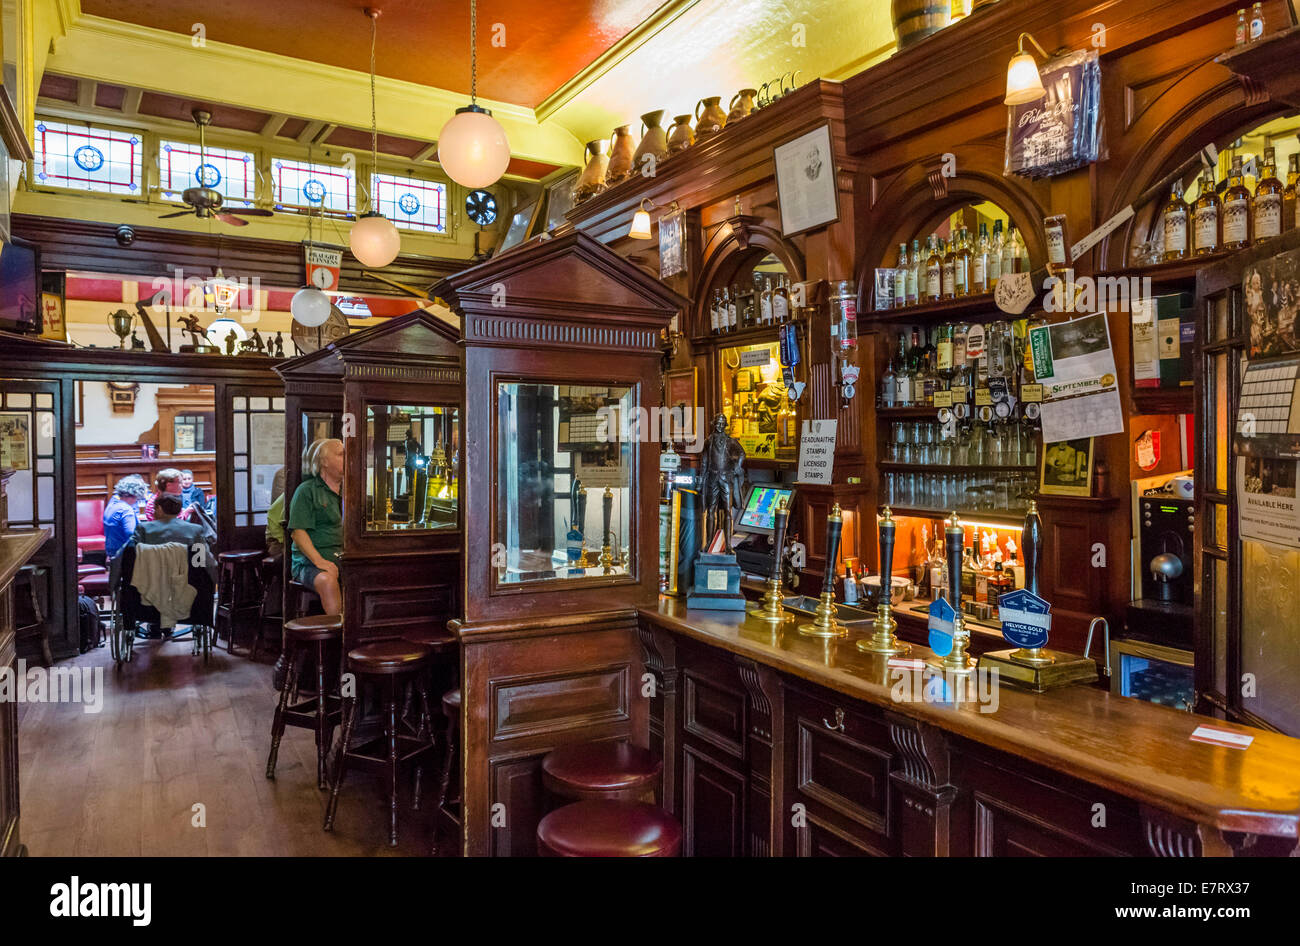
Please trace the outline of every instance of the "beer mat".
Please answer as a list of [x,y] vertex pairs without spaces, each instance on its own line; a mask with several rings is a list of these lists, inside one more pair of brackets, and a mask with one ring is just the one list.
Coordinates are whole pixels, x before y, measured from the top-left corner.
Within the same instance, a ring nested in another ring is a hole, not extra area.
[[1255,737],[1226,730],[1221,730],[1206,726],[1200,726],[1188,737],[1193,741],[1232,748],[1247,749]]

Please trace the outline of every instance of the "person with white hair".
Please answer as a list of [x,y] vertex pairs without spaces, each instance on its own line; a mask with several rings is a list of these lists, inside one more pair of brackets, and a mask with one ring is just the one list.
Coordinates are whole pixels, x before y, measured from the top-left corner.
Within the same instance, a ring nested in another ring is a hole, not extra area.
[[291,564],[293,579],[314,589],[320,597],[325,614],[341,614],[342,606],[337,560],[343,545],[341,492],[344,466],[344,445],[340,439],[327,439],[313,443],[304,456],[310,473],[297,488],[290,503],[287,527],[293,543]]
[[114,494],[105,507],[102,519],[105,541],[105,556],[111,561],[134,534],[139,520],[137,505],[148,497],[148,489],[142,477],[133,474],[121,478],[114,487]]

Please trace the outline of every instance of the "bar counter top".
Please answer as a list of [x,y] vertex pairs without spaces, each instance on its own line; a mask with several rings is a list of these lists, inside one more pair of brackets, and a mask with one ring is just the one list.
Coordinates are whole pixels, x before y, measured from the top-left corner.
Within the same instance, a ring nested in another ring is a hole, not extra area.
[[[962,701],[922,701],[923,673],[890,668],[884,657],[860,652],[855,645],[865,632],[851,629],[848,638],[825,640],[798,635],[795,624],[808,619],[798,616],[776,635],[741,612],[688,610],[683,600],[661,597],[657,609],[641,609],[641,620],[670,632],[738,655],[843,695],[928,723],[955,735],[1056,770],[1220,830],[1292,838],[1300,837],[1300,739],[1118,696],[1093,686],[1073,686],[1036,694],[999,685],[994,712],[982,711],[975,683],[966,684]],[[1245,750],[1192,741],[1190,734],[1201,725],[1254,737]],[[908,674],[912,699],[897,702],[892,695]],[[913,646],[910,657],[931,658],[928,648]]]
[[21,567],[25,565],[50,535],[47,529],[27,531],[12,531],[0,533],[0,588],[7,586]]

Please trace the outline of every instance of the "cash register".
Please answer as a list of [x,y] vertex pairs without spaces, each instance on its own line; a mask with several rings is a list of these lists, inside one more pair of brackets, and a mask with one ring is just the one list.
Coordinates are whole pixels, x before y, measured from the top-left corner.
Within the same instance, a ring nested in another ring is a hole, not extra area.
[[750,483],[747,488],[740,511],[733,523],[733,532],[743,536],[734,548],[734,552],[743,573],[767,578],[771,577],[776,551],[773,544],[775,512],[780,502],[784,499],[788,508],[793,508],[794,488],[772,483]]

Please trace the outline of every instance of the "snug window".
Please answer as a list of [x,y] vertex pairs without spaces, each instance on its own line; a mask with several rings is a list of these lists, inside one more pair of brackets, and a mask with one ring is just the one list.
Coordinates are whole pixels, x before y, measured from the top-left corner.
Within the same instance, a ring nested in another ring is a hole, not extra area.
[[397,227],[441,233],[446,232],[446,210],[447,186],[442,183],[386,174],[373,174],[372,179],[372,189],[375,209],[386,217]]
[[84,124],[73,125],[41,118],[36,124],[34,138],[33,183],[37,185],[142,197],[142,172],[143,138],[141,133],[128,130],[102,128]]
[[245,151],[208,147],[204,154],[197,143],[164,140],[159,145],[159,177],[161,190],[166,199],[180,201],[182,193],[188,188],[202,186],[219,191],[228,204],[248,207],[253,205],[256,195],[256,164],[254,154]]

